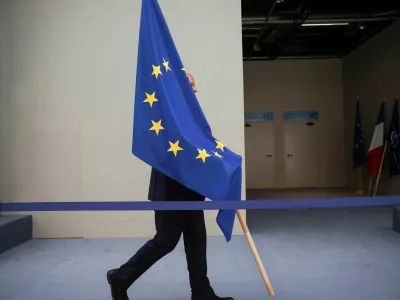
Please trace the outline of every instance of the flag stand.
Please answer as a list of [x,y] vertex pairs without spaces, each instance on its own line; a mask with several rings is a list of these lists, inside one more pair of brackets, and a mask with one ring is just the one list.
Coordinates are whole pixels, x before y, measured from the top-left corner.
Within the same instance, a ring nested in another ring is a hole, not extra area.
[[387,147],[387,142],[386,140],[384,147],[383,153],[380,165],[379,171],[376,182],[374,190],[374,192],[373,196],[376,196],[377,191],[381,175],[383,164],[384,160]]
[[243,231],[249,244],[250,248],[252,252],[257,265],[266,287],[269,295],[272,297],[274,296],[274,292],[267,275],[265,271],[265,269],[259,255],[256,247],[250,233],[246,223],[241,212],[238,210],[236,210],[236,213],[241,225]]
[[356,194],[363,195],[361,194],[365,194],[365,192],[362,188],[362,174],[361,167],[358,168],[359,178],[359,186],[357,192],[356,190]]

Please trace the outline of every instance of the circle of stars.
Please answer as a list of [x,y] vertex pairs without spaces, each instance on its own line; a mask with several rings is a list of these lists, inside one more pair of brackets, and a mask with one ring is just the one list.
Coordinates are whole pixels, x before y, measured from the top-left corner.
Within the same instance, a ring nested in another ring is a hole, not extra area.
[[[178,140],[174,142],[169,141],[170,148],[166,151],[173,153],[174,156],[177,157],[179,151],[185,151],[180,145],[180,141]],[[158,121],[151,120],[153,126],[148,130],[156,132],[157,137],[161,131],[166,129],[162,125],[162,119]],[[156,97],[156,91],[150,94],[146,92],[146,99],[142,102],[150,104],[149,105],[151,109],[155,103],[160,101]],[[198,155],[194,158],[200,160],[204,163],[206,163],[206,160],[212,156],[212,155],[208,153],[206,149],[201,149],[197,148]],[[156,81],[160,75],[164,75],[161,69],[161,65],[152,65],[153,71],[151,75],[155,77]],[[224,152],[225,145],[221,141],[215,140],[216,145],[216,149],[218,149],[223,152]],[[166,74],[168,71],[172,71],[169,65],[169,62],[163,58],[162,66],[164,67]],[[223,156],[217,151],[211,151],[214,155],[216,157],[223,160]],[[180,69],[186,73],[185,67]]]

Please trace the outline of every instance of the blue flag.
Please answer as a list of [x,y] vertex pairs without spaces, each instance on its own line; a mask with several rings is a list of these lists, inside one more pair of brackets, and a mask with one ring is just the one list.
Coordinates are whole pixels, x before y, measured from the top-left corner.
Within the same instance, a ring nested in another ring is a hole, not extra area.
[[388,140],[389,146],[389,177],[400,174],[400,143],[399,138],[400,140],[399,129],[399,113],[398,100],[396,99],[394,104],[392,118],[390,124]]
[[[214,201],[241,201],[242,158],[230,150],[219,139],[215,138],[193,91],[157,0],[143,0],[142,5],[137,66],[134,115],[132,153],[144,162],[185,186]],[[228,242],[231,238],[235,215],[235,211],[219,211],[217,222]]]
[[360,109],[360,104],[358,100],[356,105],[355,122],[354,132],[353,147],[353,169],[359,168],[360,167],[364,164],[366,156],[366,148],[364,142],[363,136],[362,121]]

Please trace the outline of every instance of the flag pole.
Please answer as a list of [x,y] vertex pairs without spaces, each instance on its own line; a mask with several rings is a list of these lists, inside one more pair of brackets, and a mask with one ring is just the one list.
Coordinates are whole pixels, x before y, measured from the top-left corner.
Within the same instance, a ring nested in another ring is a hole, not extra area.
[[361,167],[358,168],[359,178],[359,186],[357,192],[356,190],[356,194],[360,194],[359,195],[366,193],[365,192],[362,188],[362,172]]
[[370,175],[370,179],[369,184],[367,196],[370,196],[372,187],[372,175]]
[[385,141],[385,143],[383,153],[381,160],[379,171],[376,182],[373,196],[376,196],[377,191],[381,175],[383,164],[384,160],[387,147],[387,141]]
[[236,214],[238,218],[241,225],[243,231],[249,244],[250,248],[252,252],[257,265],[266,287],[269,295],[272,297],[275,295],[272,287],[269,280],[262,262],[259,255],[256,247],[253,240],[246,223],[242,214],[239,210],[236,210]]

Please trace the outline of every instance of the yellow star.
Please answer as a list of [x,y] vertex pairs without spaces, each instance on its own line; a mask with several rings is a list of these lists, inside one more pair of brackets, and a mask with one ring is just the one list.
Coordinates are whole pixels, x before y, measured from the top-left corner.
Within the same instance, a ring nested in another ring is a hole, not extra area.
[[217,140],[215,141],[217,145],[216,148],[218,149],[222,149],[220,150],[224,151],[224,147],[225,147],[223,143]]
[[166,71],[171,70],[169,66],[169,62],[165,61],[165,59],[163,59],[163,64],[166,70]]
[[217,152],[213,152],[215,156],[216,156],[221,159],[224,157],[222,156]]
[[175,156],[177,156],[177,152],[185,149],[182,149],[184,148],[179,147],[179,140],[174,143],[170,142],[169,141],[170,147],[170,149],[169,147],[168,152],[173,152]]
[[198,159],[202,159],[203,163],[205,163],[207,157],[211,157],[210,156],[206,151],[205,149],[203,150],[198,149],[199,155],[195,158]]
[[181,70],[185,72],[186,72],[185,68],[183,67]]
[[158,102],[158,101],[155,97],[155,91],[154,93],[150,95],[151,94],[146,93],[146,97],[147,97],[144,101],[144,103],[149,103],[151,108],[154,102]]
[[157,122],[156,122],[152,120],[153,121],[151,121],[153,125],[149,130],[155,131],[158,136],[160,130],[162,130],[166,129],[162,126],[161,125],[162,120],[161,120]]
[[160,71],[161,66],[156,66],[152,65],[153,69],[153,71],[152,75],[155,75],[156,79],[157,79],[160,74],[162,75],[161,69]]

